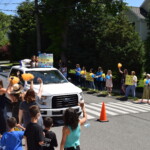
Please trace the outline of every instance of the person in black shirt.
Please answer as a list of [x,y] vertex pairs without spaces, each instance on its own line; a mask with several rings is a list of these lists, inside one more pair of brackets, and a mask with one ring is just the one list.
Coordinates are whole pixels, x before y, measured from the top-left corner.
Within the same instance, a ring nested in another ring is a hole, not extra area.
[[48,117],[47,116],[44,120],[44,124],[45,128],[43,131],[45,134],[44,142],[43,149],[44,150],[54,150],[54,147],[57,147],[58,145],[56,136],[54,132],[52,131],[50,131],[51,126],[52,128],[53,122],[52,118]]
[[27,146],[28,150],[42,150],[42,146],[44,143],[44,136],[42,127],[37,123],[39,119],[41,114],[40,115],[40,110],[38,106],[36,105],[34,105],[30,107],[29,110],[31,118],[31,122],[27,125],[26,130],[24,135],[25,137],[27,142]]

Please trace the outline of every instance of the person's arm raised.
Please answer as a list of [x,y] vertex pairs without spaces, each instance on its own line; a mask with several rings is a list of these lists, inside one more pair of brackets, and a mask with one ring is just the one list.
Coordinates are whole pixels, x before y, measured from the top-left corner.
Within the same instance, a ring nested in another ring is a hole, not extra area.
[[33,80],[31,80],[30,83],[30,89],[33,89]]
[[79,120],[81,121],[79,121],[80,123],[80,125],[82,125],[86,122],[87,118],[87,114],[85,108],[85,104],[84,103],[80,103],[80,106],[82,110],[83,114],[83,118]]
[[43,90],[43,82],[41,78],[39,78],[37,79],[40,84],[40,86],[39,90],[37,94],[38,97],[41,98]]
[[121,68],[118,68],[120,73],[123,74],[123,71],[121,71]]

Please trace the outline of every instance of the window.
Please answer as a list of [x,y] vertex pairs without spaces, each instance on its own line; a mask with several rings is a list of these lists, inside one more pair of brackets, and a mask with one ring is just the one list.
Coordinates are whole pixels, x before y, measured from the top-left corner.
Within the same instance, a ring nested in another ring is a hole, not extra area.
[[51,84],[60,83],[64,83],[68,82],[65,78],[65,77],[60,74],[59,71],[55,70],[50,70],[52,71],[27,71],[27,73],[30,73],[34,75],[34,84],[38,84],[37,79],[37,78],[41,78],[42,79],[44,84]]

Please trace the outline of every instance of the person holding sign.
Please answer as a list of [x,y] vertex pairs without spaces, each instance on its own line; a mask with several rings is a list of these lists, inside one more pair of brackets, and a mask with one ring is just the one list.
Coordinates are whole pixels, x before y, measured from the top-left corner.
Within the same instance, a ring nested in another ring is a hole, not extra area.
[[121,90],[123,93],[124,94],[125,94],[126,88],[125,82],[126,76],[127,74],[128,76],[128,70],[126,69],[125,68],[123,72],[121,69],[122,65],[119,65],[121,63],[118,63],[118,68],[120,73],[122,74],[121,81]]
[[127,86],[126,89],[125,96],[127,99],[130,92],[131,90],[132,94],[132,97],[135,97],[135,91],[137,84],[137,78],[135,74],[135,71],[131,71],[131,75],[127,75],[125,81],[125,85]]
[[87,80],[89,84],[89,88],[90,88],[95,90],[95,86],[94,82],[95,74],[93,72],[93,68],[91,68],[89,73],[88,71],[86,75],[86,80]]
[[81,87],[86,87],[86,69],[83,65],[81,72]]
[[106,80],[106,87],[108,92],[108,96],[111,96],[112,89],[113,85],[112,80],[112,71],[110,70],[107,71]]

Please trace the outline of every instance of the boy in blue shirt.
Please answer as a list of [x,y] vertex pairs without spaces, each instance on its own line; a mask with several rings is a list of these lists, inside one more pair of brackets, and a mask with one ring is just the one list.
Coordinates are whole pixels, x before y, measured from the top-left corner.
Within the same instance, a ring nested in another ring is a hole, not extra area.
[[81,69],[79,64],[76,64],[76,66],[75,73],[76,71],[75,75],[76,79],[76,84],[79,85],[80,85],[81,72]]
[[[17,126],[17,122],[15,118],[13,117],[7,119],[7,123],[9,130],[9,131],[4,133],[1,139],[0,143],[1,147],[5,147],[5,150],[23,150],[22,145],[22,139],[24,135],[24,131],[15,131],[15,127]],[[18,125],[18,127],[24,129],[22,130],[26,129],[22,127],[23,126]]]

